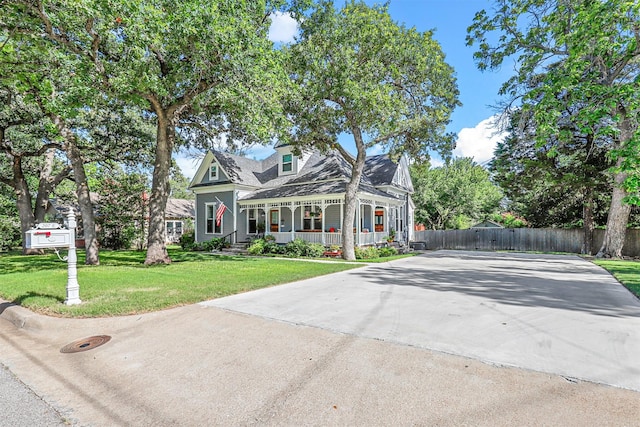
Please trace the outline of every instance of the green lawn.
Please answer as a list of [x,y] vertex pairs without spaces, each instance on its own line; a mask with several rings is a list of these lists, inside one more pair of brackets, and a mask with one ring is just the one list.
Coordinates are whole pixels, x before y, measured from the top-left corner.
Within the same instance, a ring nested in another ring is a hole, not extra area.
[[100,251],[101,266],[84,266],[84,252],[78,251],[78,279],[82,304],[68,307],[62,303],[66,296],[67,264],[52,254],[41,256],[23,256],[16,253],[0,254],[0,298],[21,305],[39,313],[67,317],[97,317],[134,314],[164,309],[331,273],[359,267],[359,264],[307,262],[262,258],[226,256],[187,252],[173,249],[169,251],[174,263],[169,265],[147,266],[143,264],[145,253],[133,251]]
[[640,298],[640,262],[636,261],[606,260],[594,260],[594,263],[604,268],[608,271],[619,281],[633,293]]

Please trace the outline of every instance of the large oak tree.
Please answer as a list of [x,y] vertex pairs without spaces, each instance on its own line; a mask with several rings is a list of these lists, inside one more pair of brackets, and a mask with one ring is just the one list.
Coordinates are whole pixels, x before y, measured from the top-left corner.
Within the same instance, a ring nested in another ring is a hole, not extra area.
[[560,141],[572,139],[575,132],[566,129],[564,112],[568,106],[580,108],[571,117],[572,126],[583,134],[593,138],[608,137],[616,141],[609,154],[617,159],[612,174],[613,187],[606,232],[603,245],[597,255],[603,257],[620,257],[630,210],[628,190],[634,187],[629,185],[630,171],[637,170],[639,133],[638,124],[640,89],[640,3],[626,0],[496,0],[492,12],[480,11],[469,28],[468,44],[477,46],[475,57],[481,70],[498,68],[507,60],[515,59],[516,74],[503,85],[501,92],[515,102],[520,100],[524,117],[533,117],[538,140],[543,144],[552,137]]
[[41,24],[41,30],[56,46],[76,55],[92,67],[81,69],[99,77],[102,90],[111,95],[146,108],[155,117],[157,128],[150,207],[147,264],[170,262],[165,246],[164,214],[169,193],[169,179],[172,153],[177,144],[176,131],[186,117],[201,117],[220,126],[220,132],[242,127],[241,134],[251,140],[268,141],[278,123],[282,82],[286,80],[279,58],[267,36],[271,13],[287,5],[284,0],[258,0],[242,2],[227,0],[204,2],[196,0],[126,1],[63,0],[51,1],[14,0],[17,26],[22,16],[37,18]]
[[[367,149],[377,145],[385,146],[394,157],[406,152],[413,157],[427,157],[429,149],[447,153],[452,149],[453,136],[444,132],[452,111],[458,104],[458,92],[453,69],[445,62],[445,56],[431,31],[421,32],[393,21],[386,6],[368,6],[360,1],[351,1],[338,11],[330,1],[321,1],[314,12],[301,22],[301,33],[296,43],[290,46],[290,73],[296,86],[290,109],[294,129],[291,142],[300,149],[314,147],[323,150],[336,149],[352,167],[352,175],[347,184],[342,231],[343,255],[346,259],[355,259],[353,225],[356,208],[356,194],[363,171]],[[355,158],[337,142],[340,134],[351,134],[356,150]]]

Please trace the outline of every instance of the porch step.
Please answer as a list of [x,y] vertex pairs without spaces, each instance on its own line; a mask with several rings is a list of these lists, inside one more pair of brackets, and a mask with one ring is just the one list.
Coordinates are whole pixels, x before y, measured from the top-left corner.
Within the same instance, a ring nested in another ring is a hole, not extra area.
[[222,251],[223,252],[235,254],[244,255],[248,254],[247,247],[248,243],[233,243],[235,244],[231,244],[231,246],[227,248],[223,248]]

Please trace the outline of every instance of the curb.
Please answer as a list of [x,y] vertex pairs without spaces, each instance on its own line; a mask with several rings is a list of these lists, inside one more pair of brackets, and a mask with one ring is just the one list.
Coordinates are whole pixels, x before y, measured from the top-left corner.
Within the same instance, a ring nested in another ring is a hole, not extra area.
[[40,331],[44,329],[44,325],[40,318],[40,316],[23,307],[16,305],[12,303],[0,300],[0,318],[11,323],[17,328],[32,331]]

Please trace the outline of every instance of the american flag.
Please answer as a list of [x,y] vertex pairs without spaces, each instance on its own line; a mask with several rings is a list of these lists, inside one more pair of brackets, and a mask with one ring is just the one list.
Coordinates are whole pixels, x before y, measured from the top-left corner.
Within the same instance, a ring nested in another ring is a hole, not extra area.
[[220,203],[216,211],[216,226],[220,226],[221,220],[225,211],[227,208],[223,202],[220,202]]

